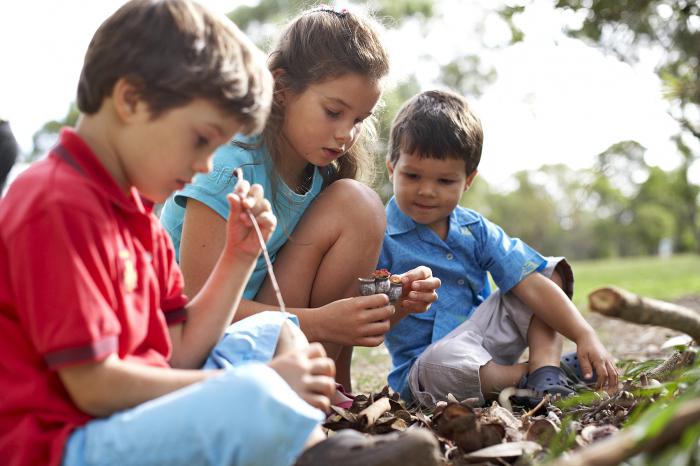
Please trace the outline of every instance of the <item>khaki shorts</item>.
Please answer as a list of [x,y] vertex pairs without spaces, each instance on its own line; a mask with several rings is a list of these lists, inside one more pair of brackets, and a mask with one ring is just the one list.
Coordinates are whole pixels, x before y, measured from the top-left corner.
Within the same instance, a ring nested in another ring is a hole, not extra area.
[[[429,346],[416,361],[409,372],[408,383],[415,400],[421,404],[430,407],[440,400],[445,400],[448,393],[452,393],[459,401],[468,398],[479,398],[482,404],[485,398],[481,391],[479,369],[491,360],[502,365],[516,364],[527,346],[527,333],[533,313],[511,292],[502,295],[499,291],[495,291],[478,307],[470,318],[443,338]],[[573,294],[573,272],[564,257],[548,258],[547,266],[540,273],[548,277],[556,270],[561,276],[565,293],[571,298]]]

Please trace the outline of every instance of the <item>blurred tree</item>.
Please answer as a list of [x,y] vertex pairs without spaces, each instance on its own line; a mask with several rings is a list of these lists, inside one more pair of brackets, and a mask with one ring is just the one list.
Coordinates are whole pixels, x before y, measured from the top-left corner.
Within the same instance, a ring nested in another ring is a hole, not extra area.
[[[700,143],[700,113],[698,109],[700,102],[700,2],[686,0],[557,0],[556,7],[582,14],[584,18],[580,26],[569,31],[573,36],[592,41],[627,62],[635,62],[639,59],[640,51],[649,50],[660,52],[656,70],[665,87],[665,94],[671,103],[670,114],[679,122],[685,133],[696,139],[696,143]],[[684,244],[700,252],[700,227],[698,223],[698,188],[688,181],[688,169],[700,156],[692,151],[691,146],[678,137],[677,145],[684,159],[678,173],[678,188],[685,211]]]
[[33,147],[32,151],[29,155],[27,162],[31,162],[46,153],[56,142],[61,128],[65,126],[74,127],[77,123],[79,112],[75,103],[73,101],[70,105],[67,113],[65,117],[59,120],[52,120],[44,124],[33,136]]

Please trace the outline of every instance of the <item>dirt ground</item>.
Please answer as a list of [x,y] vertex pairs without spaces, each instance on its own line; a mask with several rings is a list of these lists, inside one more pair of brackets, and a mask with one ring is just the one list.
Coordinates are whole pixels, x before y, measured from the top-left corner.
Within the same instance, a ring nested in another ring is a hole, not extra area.
[[[589,311],[585,315],[586,320],[590,323],[613,356],[619,359],[629,359],[644,360],[663,357],[669,353],[670,349],[662,350],[661,346],[670,338],[682,333],[661,327],[636,325],[619,320],[605,317]],[[383,345],[376,348],[356,348],[353,358],[352,374],[353,382],[353,391],[366,393],[379,391],[386,383],[386,376],[390,368],[390,361],[386,349]],[[689,295],[674,301],[675,303],[695,310],[700,312],[700,295]],[[566,341],[564,351],[571,351],[575,349],[573,343]]]

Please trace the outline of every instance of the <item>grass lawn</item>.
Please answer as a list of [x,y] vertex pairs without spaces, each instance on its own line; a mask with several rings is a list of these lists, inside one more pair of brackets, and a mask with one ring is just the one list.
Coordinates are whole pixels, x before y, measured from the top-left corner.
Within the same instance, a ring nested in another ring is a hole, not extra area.
[[588,311],[587,296],[591,291],[602,286],[613,285],[620,287],[641,295],[663,300],[673,300],[687,295],[700,294],[700,255],[680,255],[665,259],[654,257],[644,257],[573,262],[572,266],[575,277],[575,291],[574,302],[583,313]]
[[[644,296],[665,300],[672,300],[688,295],[700,295],[700,255],[680,255],[665,259],[654,257],[625,258],[572,262],[575,276],[575,291],[574,302],[583,313],[588,312],[587,297],[592,290],[603,286],[614,285]],[[353,359],[353,390],[357,392],[372,392],[380,390],[385,384],[390,365],[388,353],[383,345],[376,348],[355,347]]]

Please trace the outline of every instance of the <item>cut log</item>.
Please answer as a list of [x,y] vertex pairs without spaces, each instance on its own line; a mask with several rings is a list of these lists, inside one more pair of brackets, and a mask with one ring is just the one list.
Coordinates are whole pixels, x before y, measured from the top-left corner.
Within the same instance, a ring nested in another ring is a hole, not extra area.
[[646,325],[654,325],[676,330],[689,334],[695,341],[700,341],[700,317],[696,311],[679,305],[640,296],[623,289],[614,287],[605,287],[593,291],[588,295],[590,309],[607,316],[621,319],[629,322]]

